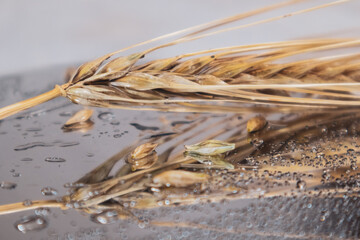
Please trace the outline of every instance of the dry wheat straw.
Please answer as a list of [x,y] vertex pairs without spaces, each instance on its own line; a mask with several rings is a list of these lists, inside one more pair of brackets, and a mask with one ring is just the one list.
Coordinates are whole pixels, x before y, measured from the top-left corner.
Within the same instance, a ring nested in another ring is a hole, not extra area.
[[[0,109],[0,119],[59,96],[67,97],[75,103],[98,107],[185,112],[241,112],[262,111],[266,112],[274,110],[291,112],[298,111],[308,111],[329,110],[341,107],[358,107],[360,103],[358,93],[359,81],[359,54],[329,59],[325,58],[307,59],[294,63],[286,59],[292,56],[321,51],[360,46],[360,39],[322,39],[302,40],[229,47],[185,54],[171,58],[152,61],[141,65],[137,64],[138,60],[155,50],[225,32],[265,23],[291,16],[346,2],[348,0],[342,0],[303,10],[235,27],[205,32],[235,21],[301,1],[293,0],[200,25],[152,39],[106,55],[79,67],[69,82],[37,97]],[[186,35],[162,45],[156,46],[142,52],[108,60],[114,55],[134,47],[186,33]],[[282,63],[275,62],[282,59],[288,62]]]

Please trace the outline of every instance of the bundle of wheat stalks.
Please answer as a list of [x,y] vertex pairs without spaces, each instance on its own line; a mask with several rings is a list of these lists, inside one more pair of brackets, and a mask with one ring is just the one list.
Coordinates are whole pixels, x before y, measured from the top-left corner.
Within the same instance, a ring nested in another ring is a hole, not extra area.
[[[158,49],[237,29],[277,20],[286,17],[346,2],[348,0],[342,0],[281,16],[271,18],[240,26],[204,33],[229,23],[300,1],[295,0],[286,2],[230,17],[162,36],[106,55],[79,67],[69,82],[39,96],[0,109],[0,119],[59,96],[63,96],[78,104],[98,107],[183,112],[238,112],[269,111],[274,110],[291,112],[295,111],[326,110],[356,107],[360,105],[358,93],[359,67],[359,53],[344,55],[305,59],[300,61],[287,61],[287,57],[314,52],[360,46],[360,39],[312,39],[227,47],[190,53],[168,58],[137,64],[139,60]],[[113,58],[117,54],[130,48],[185,33],[189,34],[169,42],[129,56]],[[281,59],[285,63],[277,63]]]

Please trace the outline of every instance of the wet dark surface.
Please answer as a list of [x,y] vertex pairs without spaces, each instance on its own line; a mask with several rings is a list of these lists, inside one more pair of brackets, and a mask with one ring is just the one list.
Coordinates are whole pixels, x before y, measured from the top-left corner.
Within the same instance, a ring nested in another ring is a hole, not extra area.
[[[259,198],[264,190],[260,184],[255,190],[254,197],[249,199],[225,200],[217,202],[174,207],[167,207],[167,200],[159,202],[159,208],[148,210],[134,210],[134,214],[142,221],[141,223],[131,220],[117,220],[110,212],[100,216],[92,216],[75,210],[41,209],[5,215],[0,215],[0,239],[7,239],[318,239],[355,238],[359,236],[360,218],[360,201],[353,192],[339,197],[321,197],[289,194],[279,197]],[[0,204],[19,202],[31,205],[31,200],[59,198],[67,193],[64,184],[75,181],[109,158],[137,140],[171,136],[182,131],[183,127],[207,117],[206,125],[226,118],[231,115],[165,113],[102,109],[96,109],[91,119],[94,123],[93,128],[85,132],[81,131],[64,132],[61,128],[71,115],[84,107],[70,103],[67,99],[59,98],[22,113],[15,115],[0,122],[0,139],[1,143],[0,166]],[[0,81],[0,105],[3,106],[35,95],[50,89],[56,84],[62,83],[66,67],[57,67],[35,72],[3,77]],[[205,131],[193,137],[190,142],[194,143],[211,133]],[[170,141],[159,147],[159,153],[175,143]],[[167,222],[166,226],[150,225],[151,220]],[[184,145],[174,146],[178,150],[182,150]],[[303,188],[302,182],[298,182],[297,188]],[[357,136],[353,135],[352,140],[357,142]],[[241,116],[237,116],[237,121],[243,121]],[[210,131],[217,131],[214,126]],[[125,163],[120,161],[119,166]]]
[[[109,111],[105,109],[97,109],[92,118],[96,127],[85,133],[79,131],[64,133],[61,128],[63,123],[74,113],[83,108],[70,103],[67,99],[59,98],[41,105],[24,113],[18,114],[0,122],[0,137],[1,145],[0,170],[1,182],[5,181],[1,190],[0,204],[24,201],[26,199],[42,199],[51,197],[43,195],[41,190],[48,186],[57,190],[59,196],[64,195],[67,190],[62,186],[68,182],[74,181],[100,163],[119,151],[125,146],[138,138],[140,131],[130,125],[133,121],[143,122],[154,121],[159,115],[152,113],[142,113],[131,111]],[[62,212],[58,210],[51,210],[47,216],[48,226],[40,231],[22,233],[17,231],[14,226],[15,222],[23,216],[33,215],[34,211],[13,214],[0,217],[0,233],[1,239],[47,239],[54,235],[65,236],[65,233],[90,232],[94,235],[92,239],[99,239],[102,235],[111,237],[116,235],[107,232],[103,227],[90,221],[88,216],[82,216],[75,211]],[[2,106],[30,97],[50,89],[56,84],[63,82],[64,73],[66,68],[59,67],[24,74],[2,77],[0,81],[0,98]],[[144,131],[143,135],[150,136],[156,133],[155,131]],[[16,184],[14,188],[9,182]]]

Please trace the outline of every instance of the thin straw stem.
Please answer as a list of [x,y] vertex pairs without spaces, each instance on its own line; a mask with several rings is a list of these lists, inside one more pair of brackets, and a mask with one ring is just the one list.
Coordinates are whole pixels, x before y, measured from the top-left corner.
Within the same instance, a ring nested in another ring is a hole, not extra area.
[[144,54],[147,54],[156,50],[167,47],[182,43],[199,39],[225,32],[236,30],[253,26],[270,22],[282,19],[288,17],[305,13],[317,10],[323,8],[341,4],[352,0],[339,0],[334,2],[333,2],[314,7],[298,11],[293,12],[288,14],[278,16],[262,20],[247,24],[233,27],[219,30],[199,35],[194,35],[196,36],[189,35],[192,37],[184,37],[165,44],[151,48],[145,51],[144,50]]
[[57,200],[38,200],[36,201],[32,201],[31,205],[26,205],[22,202],[8,204],[4,205],[0,205],[0,215],[2,215],[19,212],[30,210],[33,210],[39,208],[46,208],[44,207],[51,208],[59,208],[63,210],[66,210],[67,208],[64,204],[64,203],[56,201]]
[[53,99],[62,95],[61,87],[55,87],[55,88],[45,93],[41,94],[37,96],[17,103],[4,107],[0,109],[0,120],[17,113],[21,111],[35,106]]
[[286,84],[240,84],[218,85],[189,85],[179,84],[172,86],[166,88],[173,89],[182,89],[187,90],[194,89],[194,91],[214,90],[235,89],[251,89],[255,90],[264,89],[279,89],[302,88],[317,88],[329,90],[339,90],[339,88],[347,87],[347,90],[354,90],[353,87],[360,87],[360,83],[356,82],[341,82],[337,83],[316,83]]
[[[111,53],[111,55],[117,54],[133,48],[161,40],[171,37],[180,35],[181,34],[188,33],[185,37],[180,37],[177,41],[180,39],[186,39],[190,37],[211,29],[219,27],[226,24],[240,20],[247,17],[253,16],[259,14],[289,5],[294,4],[304,0],[294,0],[290,1],[286,1],[259,9],[254,10],[249,12],[239,14],[222,19],[220,19],[207,23],[194,26],[157,37],[149,40],[138,43]],[[164,44],[157,47],[161,48],[168,44]]]

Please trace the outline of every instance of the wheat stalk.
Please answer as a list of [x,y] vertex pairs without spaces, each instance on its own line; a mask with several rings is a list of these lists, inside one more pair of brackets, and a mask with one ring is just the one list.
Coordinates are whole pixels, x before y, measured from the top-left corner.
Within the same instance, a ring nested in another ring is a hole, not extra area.
[[[0,109],[0,120],[23,110],[60,96],[66,97],[75,103],[91,106],[113,108],[184,112],[245,112],[278,110],[287,112],[328,110],[347,107],[358,107],[360,103],[358,94],[359,62],[359,54],[329,58],[306,59],[296,62],[277,63],[278,60],[284,60],[288,57],[312,52],[355,47],[360,44],[359,39],[323,39],[301,40],[228,47],[185,54],[170,58],[151,61],[141,65],[137,64],[138,60],[158,49],[224,32],[256,25],[346,2],[348,0],[342,0],[248,24],[205,33],[204,32],[241,19],[301,1],[294,0],[233,16],[166,35],[111,53],[80,66],[68,83],[36,97]],[[188,32],[190,33],[173,41],[141,52],[108,60],[116,54],[134,47]]]

